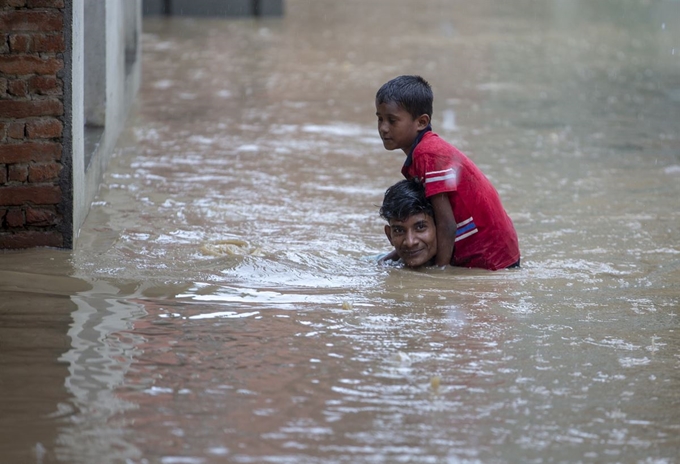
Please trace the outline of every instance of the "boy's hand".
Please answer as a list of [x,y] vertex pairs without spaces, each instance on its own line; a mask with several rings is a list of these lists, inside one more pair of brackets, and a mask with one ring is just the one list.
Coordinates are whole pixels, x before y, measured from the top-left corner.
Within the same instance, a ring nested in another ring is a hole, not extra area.
[[380,258],[378,261],[379,264],[384,264],[388,261],[396,261],[400,258],[399,257],[395,249],[390,252],[386,255]]

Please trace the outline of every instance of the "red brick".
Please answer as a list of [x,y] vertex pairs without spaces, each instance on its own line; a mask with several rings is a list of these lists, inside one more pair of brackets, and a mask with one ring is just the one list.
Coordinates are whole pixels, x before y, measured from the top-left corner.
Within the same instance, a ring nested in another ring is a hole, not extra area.
[[46,100],[16,101],[10,100],[0,100],[0,113],[6,118],[12,118],[19,119],[31,117],[48,116],[61,116],[63,113],[63,105],[61,101],[54,99],[48,99]]
[[15,233],[4,233],[0,234],[0,249],[15,249],[22,248],[41,247],[45,246],[50,247],[63,247],[63,237],[59,232],[53,231],[48,231],[44,232],[38,231],[22,231]]
[[18,206],[26,204],[45,205],[54,205],[59,203],[61,199],[61,190],[58,186],[50,185],[33,185],[25,186],[8,186],[0,187],[0,205],[7,206]]
[[20,209],[9,209],[5,217],[5,221],[8,227],[16,228],[25,226],[25,220],[23,211]]
[[25,220],[27,225],[36,226],[47,226],[56,225],[58,222],[58,217],[56,213],[53,209],[41,208],[32,208],[30,207],[26,209],[25,216]]
[[23,7],[25,6],[26,0],[0,0],[0,7]]
[[28,164],[10,164],[8,167],[8,180],[11,182],[26,182],[28,178]]
[[45,75],[54,74],[63,68],[63,60],[54,58],[42,58],[37,56],[27,55],[0,55],[0,73],[19,75],[25,75],[34,74]]
[[0,164],[0,184],[4,184],[7,183],[7,169],[6,165],[2,164]]
[[61,31],[63,27],[63,13],[53,10],[34,11],[30,10],[6,10],[0,12],[0,30],[10,31],[23,31],[54,32]]
[[7,213],[7,209],[0,208],[0,227],[2,224],[2,222],[4,218],[6,213]]
[[21,122],[11,122],[8,124],[7,135],[9,138],[18,139],[23,139],[25,136],[25,123]]
[[27,6],[30,8],[64,8],[64,0],[26,0]]
[[0,163],[9,164],[20,163],[57,161],[61,159],[62,149],[62,144],[51,142],[25,142],[11,144],[5,143],[0,145]]
[[30,121],[26,125],[26,134],[29,139],[42,138],[57,138],[62,136],[63,125],[60,120],[53,118],[44,118]]
[[47,163],[33,164],[29,165],[28,180],[31,183],[39,183],[57,180],[60,172],[62,168],[62,164],[56,163]]
[[28,94],[28,87],[26,81],[21,79],[17,79],[9,81],[8,86],[8,93],[17,97],[26,97]]
[[61,34],[38,34],[33,37],[33,50],[36,52],[49,52],[54,53],[61,52],[65,51],[65,46],[64,35],[60,33]]
[[28,53],[32,52],[33,48],[33,42],[30,35],[26,34],[9,34],[9,43],[10,49],[12,53]]
[[63,95],[62,81],[54,76],[33,76],[28,79],[28,87],[30,93],[40,95]]

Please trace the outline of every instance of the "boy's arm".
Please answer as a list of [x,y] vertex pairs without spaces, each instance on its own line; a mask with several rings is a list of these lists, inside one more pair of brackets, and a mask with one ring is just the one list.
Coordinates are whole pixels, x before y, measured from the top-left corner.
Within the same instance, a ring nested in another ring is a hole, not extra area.
[[456,224],[448,194],[444,192],[435,195],[429,198],[433,207],[436,225],[437,246],[436,265],[440,267],[450,265],[453,253],[456,231]]

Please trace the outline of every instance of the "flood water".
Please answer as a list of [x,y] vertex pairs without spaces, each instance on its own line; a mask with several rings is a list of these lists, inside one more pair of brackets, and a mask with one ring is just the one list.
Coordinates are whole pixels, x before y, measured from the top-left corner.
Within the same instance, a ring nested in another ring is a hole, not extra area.
[[[74,252],[44,249],[0,253],[0,461],[10,463],[429,463],[576,462],[675,463],[680,457],[680,7],[679,1],[528,1],[287,0],[285,18],[227,20],[178,18],[144,18],[143,86]],[[435,94],[434,130],[466,152],[494,182],[519,234],[523,268],[510,271],[407,269],[377,265],[370,257],[389,249],[378,210],[384,190],[399,179],[403,152],[385,152],[377,133],[373,102],[377,87],[394,76],[418,73],[430,80]]]

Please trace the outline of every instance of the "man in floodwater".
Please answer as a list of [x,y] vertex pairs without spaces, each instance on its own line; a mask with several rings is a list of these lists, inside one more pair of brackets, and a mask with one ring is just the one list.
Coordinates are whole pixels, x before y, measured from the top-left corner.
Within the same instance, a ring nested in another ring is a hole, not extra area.
[[380,210],[380,214],[388,223],[384,229],[386,235],[398,257],[406,266],[413,268],[423,266],[434,265],[434,261],[437,251],[437,240],[433,209],[425,194],[425,187],[416,180],[402,180],[387,189]]
[[[467,156],[433,132],[430,123],[432,115],[433,93],[429,83],[420,76],[403,75],[395,78],[384,84],[377,92],[375,102],[379,134],[387,151],[401,149],[407,156],[401,171],[406,179],[419,179],[425,186],[425,193],[432,206],[437,226],[437,251],[435,263],[439,266],[454,266],[495,270],[511,267],[519,267],[520,255],[517,234],[510,218],[504,209],[497,191],[486,176]],[[394,259],[397,252],[393,252],[384,259]]]

